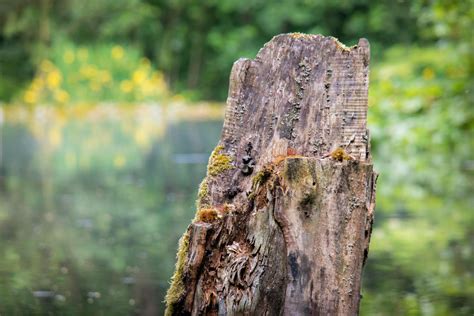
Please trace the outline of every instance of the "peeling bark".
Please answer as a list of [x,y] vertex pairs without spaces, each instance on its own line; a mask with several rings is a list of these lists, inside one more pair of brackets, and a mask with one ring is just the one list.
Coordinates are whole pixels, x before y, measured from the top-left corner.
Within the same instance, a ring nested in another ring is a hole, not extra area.
[[368,253],[374,211],[376,174],[373,170],[370,154],[369,134],[366,128],[369,52],[368,42],[362,38],[356,46],[347,48],[332,37],[294,33],[276,36],[262,48],[254,60],[240,59],[234,64],[231,74],[225,121],[220,141],[210,160],[208,173],[199,191],[197,216],[186,232],[175,275],[167,297],[167,315],[357,315],[359,305],[362,268]]

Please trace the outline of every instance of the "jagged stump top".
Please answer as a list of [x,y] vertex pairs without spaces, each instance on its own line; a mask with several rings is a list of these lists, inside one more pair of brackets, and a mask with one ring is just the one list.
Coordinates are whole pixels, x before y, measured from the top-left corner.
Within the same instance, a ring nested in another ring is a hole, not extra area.
[[[369,42],[361,38],[356,46],[346,47],[335,38],[297,33],[277,35],[261,49],[255,59],[240,59],[234,63],[231,73],[225,120],[219,145],[222,154],[231,159],[234,168],[228,170],[220,176],[220,185],[247,182],[242,178],[278,157],[290,154],[311,157],[321,157],[342,146],[355,160],[370,162],[368,129],[366,129],[368,86]],[[212,200],[218,204],[223,203],[225,199],[220,193],[214,192]]]

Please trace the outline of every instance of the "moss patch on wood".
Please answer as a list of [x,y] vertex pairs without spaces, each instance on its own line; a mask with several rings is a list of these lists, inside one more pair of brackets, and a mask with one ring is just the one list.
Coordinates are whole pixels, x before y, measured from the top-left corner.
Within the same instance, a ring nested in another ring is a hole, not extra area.
[[174,309],[176,304],[182,297],[185,291],[185,286],[183,280],[183,275],[188,254],[189,248],[189,240],[190,238],[189,231],[186,231],[180,239],[179,244],[177,255],[177,261],[175,267],[175,272],[171,279],[171,284],[168,290],[165,298],[166,306],[165,316],[169,316],[173,315]]
[[253,187],[264,184],[271,176],[273,172],[273,167],[271,166],[264,166],[252,179],[252,183]]
[[199,209],[204,208],[209,206],[209,188],[207,178],[208,177],[204,178],[199,187],[198,194],[197,193],[196,208]]
[[340,147],[339,147],[330,153],[330,157],[335,160],[341,162],[344,160],[350,160],[353,158],[349,155],[348,155],[344,149]]
[[288,34],[293,38],[297,39],[302,38],[310,38],[314,35],[297,32],[292,33]]
[[232,158],[228,155],[221,152],[224,150],[224,146],[220,145],[215,148],[210,157],[208,167],[208,175],[213,176],[215,176],[227,170],[235,168],[232,164]]
[[334,40],[338,48],[344,51],[348,52],[354,48],[358,46],[357,45],[349,46],[351,47],[347,46],[346,45],[339,41],[339,39],[335,37],[329,37],[332,38]]
[[273,178],[275,175],[274,168],[275,168],[273,164],[268,164],[263,167],[252,179],[252,190],[248,198],[250,200],[254,200],[257,209],[263,208],[268,203],[267,196],[267,191],[272,185]]
[[215,209],[210,208],[207,208],[203,209],[199,209],[196,214],[194,221],[197,222],[203,222],[210,223],[218,219],[219,217],[219,212]]

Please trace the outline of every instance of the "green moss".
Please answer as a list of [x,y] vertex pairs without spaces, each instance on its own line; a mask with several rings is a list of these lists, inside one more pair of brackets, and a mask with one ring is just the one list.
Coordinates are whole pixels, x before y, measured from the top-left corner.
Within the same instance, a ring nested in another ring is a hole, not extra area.
[[265,183],[271,177],[272,173],[272,169],[268,167],[265,167],[257,173],[252,179],[252,184],[254,188]]
[[215,176],[227,170],[234,168],[232,164],[232,159],[229,155],[221,153],[224,149],[225,148],[221,145],[220,145],[215,148],[210,157],[208,167],[208,175],[213,176]]
[[196,202],[196,208],[199,209],[209,206],[208,196],[209,192],[207,178],[204,178],[199,187],[199,189]]
[[258,172],[256,174],[252,179],[252,191],[248,196],[248,200],[252,200],[256,198],[258,193],[264,192],[264,191],[260,189],[269,179],[271,179],[274,169],[273,163],[268,165],[266,165]]
[[339,147],[336,149],[330,154],[331,158],[337,161],[341,162],[344,160],[351,160],[352,158],[347,154],[343,148]]
[[183,274],[186,262],[189,249],[189,240],[190,236],[188,231],[186,231],[179,241],[179,246],[177,254],[177,261],[175,267],[175,272],[171,279],[171,283],[170,287],[167,292],[165,299],[166,303],[166,307],[165,316],[169,316],[173,315],[174,308],[176,303],[180,300],[185,291],[185,287],[183,281]]

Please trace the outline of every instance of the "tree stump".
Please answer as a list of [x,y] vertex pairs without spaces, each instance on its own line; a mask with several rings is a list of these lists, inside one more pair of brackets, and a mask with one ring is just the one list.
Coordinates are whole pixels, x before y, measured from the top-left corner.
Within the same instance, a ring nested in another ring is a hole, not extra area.
[[369,134],[366,128],[368,85],[369,43],[362,38],[357,45],[348,48],[331,37],[293,33],[276,36],[261,49],[255,59],[238,59],[231,72],[225,120],[220,141],[209,160],[207,175],[199,189],[196,216],[181,239],[175,274],[167,294],[167,315],[357,315],[359,306],[362,268],[367,256],[373,220],[376,174],[373,170],[370,154]]

